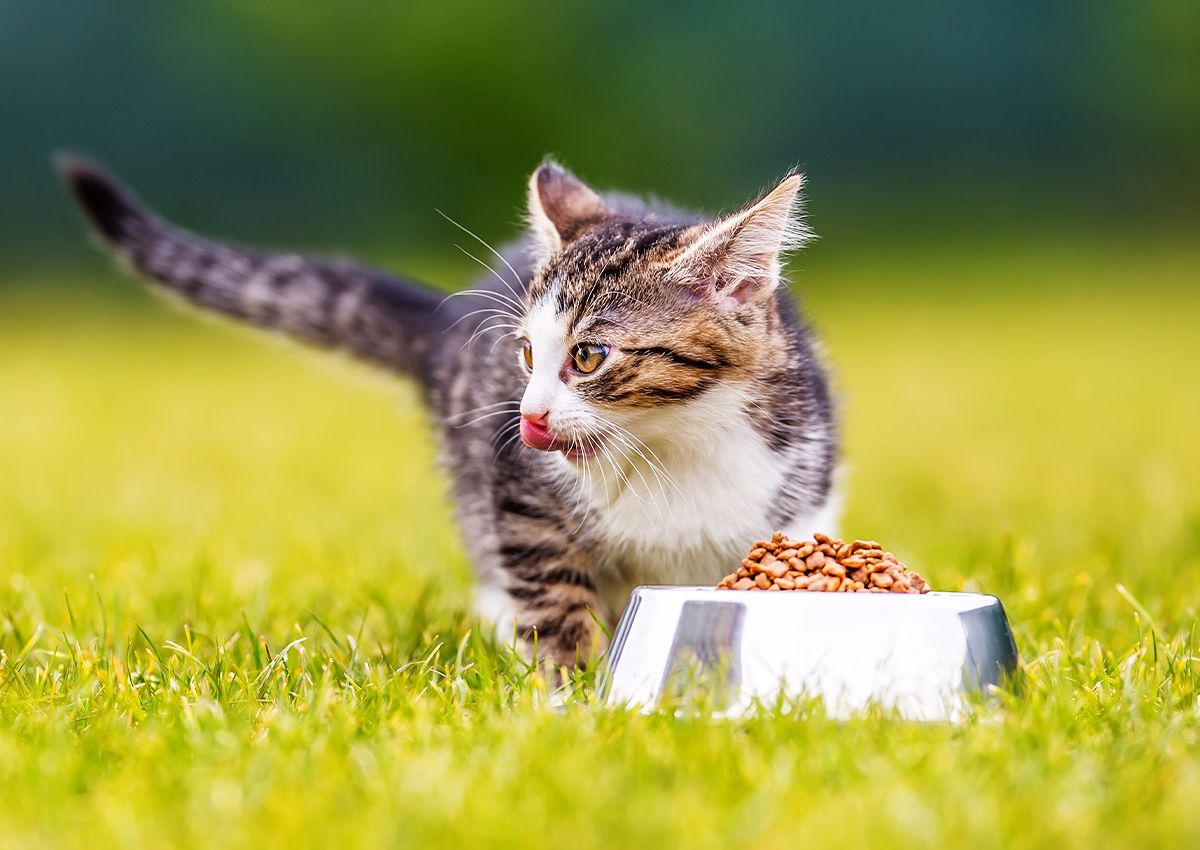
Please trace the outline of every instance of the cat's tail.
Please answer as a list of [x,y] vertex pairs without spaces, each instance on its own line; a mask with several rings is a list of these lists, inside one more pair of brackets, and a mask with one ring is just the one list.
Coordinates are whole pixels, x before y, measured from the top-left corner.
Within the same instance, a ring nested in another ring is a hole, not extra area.
[[129,191],[99,167],[75,156],[59,155],[55,165],[97,233],[121,260],[169,291],[198,306],[323,347],[341,349],[370,362],[428,381],[432,355],[443,328],[438,312],[441,296],[421,285],[345,261],[317,259],[291,253],[271,253],[203,239],[161,219],[140,204]]

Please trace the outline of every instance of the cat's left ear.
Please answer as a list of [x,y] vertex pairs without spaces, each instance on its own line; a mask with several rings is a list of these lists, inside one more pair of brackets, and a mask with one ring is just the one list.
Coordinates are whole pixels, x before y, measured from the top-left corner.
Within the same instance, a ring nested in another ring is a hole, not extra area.
[[793,172],[766,194],[742,210],[716,222],[700,232],[695,240],[673,264],[673,270],[687,285],[700,289],[705,297],[713,298],[721,310],[735,310],[746,304],[768,298],[778,285],[781,270],[780,257],[784,252],[803,246],[812,236],[801,219],[801,191],[804,181],[803,175]]
[[561,251],[564,246],[578,236],[588,225],[596,223],[612,215],[611,211],[599,195],[571,173],[549,159],[535,171],[529,181],[528,205],[531,230],[543,259]]

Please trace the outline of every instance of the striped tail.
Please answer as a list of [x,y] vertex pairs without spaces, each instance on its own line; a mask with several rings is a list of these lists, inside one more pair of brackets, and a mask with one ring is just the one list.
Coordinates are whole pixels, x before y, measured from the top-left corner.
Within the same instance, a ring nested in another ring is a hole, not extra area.
[[115,254],[142,274],[193,304],[321,347],[344,350],[363,360],[428,381],[431,354],[443,328],[436,311],[442,297],[421,285],[347,262],[316,259],[295,254],[264,252],[207,240],[163,221],[136,201],[132,194],[97,166],[68,155],[57,158],[56,166],[93,226]]

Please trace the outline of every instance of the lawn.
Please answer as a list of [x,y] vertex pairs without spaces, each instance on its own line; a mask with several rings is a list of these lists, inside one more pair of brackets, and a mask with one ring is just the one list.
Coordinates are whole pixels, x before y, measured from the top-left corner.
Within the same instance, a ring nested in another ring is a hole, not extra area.
[[40,280],[9,280],[0,301],[0,847],[330,847],[865,847],[1080,848],[1200,846],[1200,644],[1195,633],[1200,522],[1200,254],[1158,243],[1064,244],[936,253],[886,252],[800,274],[797,286],[825,340],[842,394],[847,463],[845,534],[881,539],[941,589],[997,593],[1006,604],[1026,670],[1021,693],[1001,695],[959,726],[909,724],[884,715],[834,723],[812,705],[768,711],[739,723],[635,714],[601,708],[585,676],[565,709],[550,705],[539,677],[476,630],[469,613],[470,568],[454,529],[425,418],[411,389],[347,364],[166,309],[109,273],[52,287]]

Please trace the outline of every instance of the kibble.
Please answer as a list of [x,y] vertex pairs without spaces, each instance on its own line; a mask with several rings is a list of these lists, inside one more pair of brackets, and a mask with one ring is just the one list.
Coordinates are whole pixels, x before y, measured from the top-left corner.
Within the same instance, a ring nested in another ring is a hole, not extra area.
[[921,576],[907,567],[875,541],[856,540],[847,542],[816,532],[811,540],[791,540],[777,530],[769,541],[757,540],[738,569],[720,581],[717,588],[743,590],[902,593],[927,593],[931,589]]

